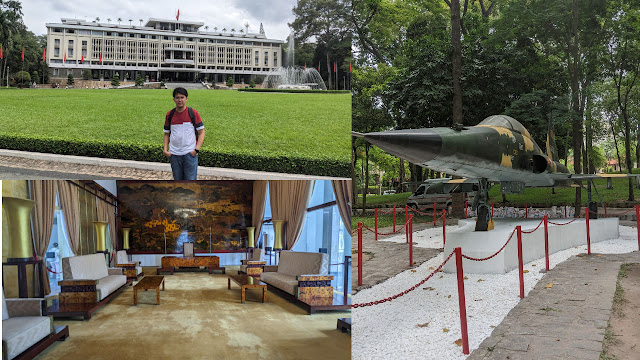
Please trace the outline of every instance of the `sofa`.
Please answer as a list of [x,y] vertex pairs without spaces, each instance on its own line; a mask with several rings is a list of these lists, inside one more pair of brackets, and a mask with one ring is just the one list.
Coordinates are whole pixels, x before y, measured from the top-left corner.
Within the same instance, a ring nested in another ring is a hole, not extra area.
[[2,298],[2,356],[3,360],[8,360],[16,358],[32,358],[45,349],[52,343],[59,339],[65,339],[68,335],[68,326],[62,327],[58,333],[54,332],[53,318],[47,316],[43,316],[43,307],[44,299],[36,298],[5,299],[3,291]]
[[116,254],[116,259],[115,266],[123,268],[123,272],[127,279],[137,280],[138,277],[144,275],[142,269],[140,261],[128,261],[128,255],[126,250],[119,250]]
[[59,299],[60,304],[71,303],[91,303],[100,302],[112,293],[124,286],[127,282],[127,278],[123,273],[123,268],[107,268],[105,255],[101,253],[86,255],[62,258],[63,280],[58,282],[61,288]]
[[[261,281],[298,299],[305,293],[304,289],[314,281],[314,285],[322,285],[322,291],[332,296],[333,288],[329,285],[334,276],[328,275],[329,271],[329,259],[328,254],[324,253],[294,252],[292,251],[281,251],[278,266],[264,266],[264,271],[260,277]],[[326,286],[328,281],[329,286]]]

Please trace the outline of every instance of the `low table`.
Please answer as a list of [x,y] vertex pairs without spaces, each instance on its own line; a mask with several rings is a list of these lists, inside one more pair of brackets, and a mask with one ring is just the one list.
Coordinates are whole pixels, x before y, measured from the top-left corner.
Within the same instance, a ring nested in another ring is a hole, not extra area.
[[232,280],[241,287],[241,303],[245,303],[245,292],[247,288],[262,288],[263,293],[263,297],[262,302],[266,302],[267,290],[267,285],[260,280],[260,279],[245,275],[228,275],[228,289],[230,289],[230,284]]
[[140,289],[144,289],[146,291],[150,289],[156,289],[156,305],[159,305],[160,293],[160,286],[162,283],[162,290],[165,291],[164,280],[164,276],[146,276],[134,286],[134,305],[137,305],[138,301],[137,291]]

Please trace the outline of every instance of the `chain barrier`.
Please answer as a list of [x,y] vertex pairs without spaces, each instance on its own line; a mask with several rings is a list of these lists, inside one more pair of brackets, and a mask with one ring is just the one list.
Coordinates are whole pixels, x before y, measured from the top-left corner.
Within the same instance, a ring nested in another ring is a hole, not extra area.
[[525,234],[529,234],[534,232],[541,226],[544,221],[544,220],[545,219],[541,220],[537,227],[534,230],[530,231],[524,231],[523,229],[522,233]]
[[365,303],[353,304],[352,307],[355,308],[371,306],[383,303],[390,301],[407,294],[423,284],[427,281],[434,275],[441,270],[441,269],[449,260],[454,254],[453,250],[444,261],[431,273],[424,279],[412,287],[402,292],[384,299],[374,301]]
[[433,224],[433,220],[431,221],[425,221],[418,219],[420,218],[414,217],[413,219],[421,223],[429,224]]
[[356,234],[358,230],[358,228],[354,229],[354,230],[350,232],[350,236],[351,234],[352,236]]
[[614,217],[619,215],[623,215],[635,210],[636,209],[632,208],[627,211],[622,212],[620,213],[610,214],[610,213],[605,216],[607,217]]
[[[394,211],[394,209],[391,209],[387,211],[381,210],[383,209],[378,208],[378,212],[382,214],[392,214]],[[396,211],[396,213],[398,213],[397,209],[401,209],[402,208],[397,208]]]
[[422,212],[418,210],[411,207],[407,208],[411,211],[415,212],[421,215],[431,216],[435,216],[433,215],[435,214],[431,213]]
[[[407,224],[406,222],[405,224],[394,232],[388,233],[383,233],[377,232],[378,235],[391,235],[399,232],[408,225]],[[376,232],[375,230],[370,228],[367,226],[363,224],[363,227],[371,232],[375,234]]]
[[54,274],[59,274],[62,272],[56,272],[50,269],[46,266],[45,265],[46,270]]
[[566,223],[557,223],[550,221],[547,222],[550,224],[557,225],[564,226],[562,225],[567,225],[575,221],[580,218],[574,218],[574,219]]
[[507,245],[509,243],[516,231],[515,227],[505,244],[495,253],[485,258],[475,258],[468,256],[464,254],[461,254],[463,258],[474,261],[483,261],[488,260],[494,257],[500,253]]

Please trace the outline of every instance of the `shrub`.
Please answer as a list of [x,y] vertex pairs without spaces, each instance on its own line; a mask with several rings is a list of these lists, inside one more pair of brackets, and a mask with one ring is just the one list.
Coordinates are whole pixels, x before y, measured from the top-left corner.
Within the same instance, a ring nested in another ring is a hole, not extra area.
[[91,71],[87,69],[86,68],[83,72],[83,79],[86,80],[90,80],[92,77]]
[[37,71],[33,71],[32,78],[33,81],[36,82],[37,82],[38,78],[39,78],[38,73]]
[[119,75],[118,73],[115,73],[111,81],[111,85],[114,87],[116,87],[120,86]]
[[138,86],[142,86],[144,85],[144,81],[141,75],[139,73],[137,77],[135,80],[135,85]]
[[31,81],[31,77],[28,72],[24,71],[18,71],[14,76],[15,82],[18,83],[22,84],[23,83],[28,83]]
[[233,78],[231,77],[229,77],[226,82],[226,86],[231,88],[234,84]]
[[256,85],[254,81],[252,79],[249,83],[249,87],[251,88],[255,88]]
[[[32,136],[0,134],[0,141],[5,149],[45,152],[46,153],[63,154],[142,161],[159,162],[168,162],[162,151],[162,145],[137,144],[118,140],[105,141],[101,140],[62,139],[44,136]],[[296,173],[323,176],[350,177],[350,165],[348,161],[341,161],[330,159],[320,159],[316,160],[284,155],[270,157],[237,153],[227,153],[201,150],[199,154],[199,165],[203,166],[218,167],[287,173]]]
[[67,85],[72,86],[75,82],[73,75],[73,74],[69,73],[71,74],[68,74]]

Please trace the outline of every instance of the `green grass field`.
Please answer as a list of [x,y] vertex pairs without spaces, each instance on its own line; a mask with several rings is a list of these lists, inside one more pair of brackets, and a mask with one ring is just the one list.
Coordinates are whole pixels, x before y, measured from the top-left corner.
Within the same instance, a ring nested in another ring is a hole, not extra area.
[[[343,162],[348,167],[350,156],[351,98],[349,94],[277,94],[229,91],[189,90],[189,99],[187,105],[199,111],[205,124],[206,134],[203,149],[216,153],[231,153],[275,158],[280,157],[292,157],[312,160],[327,160]],[[8,118],[0,129],[0,135],[45,136],[49,138],[108,141],[119,141],[129,144],[158,146],[158,151],[162,151],[163,127],[166,112],[174,107],[170,90],[110,89],[26,89],[22,90],[0,90],[0,106]]]

